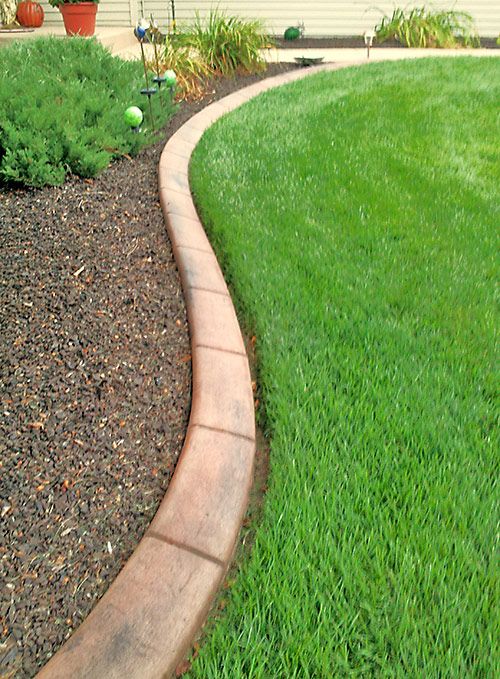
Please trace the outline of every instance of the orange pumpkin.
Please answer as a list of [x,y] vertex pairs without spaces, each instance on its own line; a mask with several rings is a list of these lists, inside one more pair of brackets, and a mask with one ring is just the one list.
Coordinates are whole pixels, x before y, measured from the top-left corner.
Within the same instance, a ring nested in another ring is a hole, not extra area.
[[37,28],[43,25],[44,13],[42,6],[38,2],[34,2],[31,0],[25,0],[19,3],[17,11],[17,19],[21,26],[29,28]]

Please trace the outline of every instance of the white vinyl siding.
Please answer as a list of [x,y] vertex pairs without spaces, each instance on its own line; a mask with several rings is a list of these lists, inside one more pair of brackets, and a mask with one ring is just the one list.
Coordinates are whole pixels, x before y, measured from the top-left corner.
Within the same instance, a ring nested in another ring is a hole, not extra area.
[[[427,6],[432,8],[462,10],[473,14],[480,35],[492,37],[500,35],[500,0],[438,0],[409,2],[405,0],[398,2],[382,0],[221,0],[177,0],[175,4],[178,22],[191,21],[197,9],[202,14],[217,6],[228,13],[250,18],[262,18],[269,33],[280,35],[289,26],[304,21],[306,36],[361,35],[365,30],[373,28],[384,13],[390,14],[395,7]],[[152,12],[162,28],[166,28],[168,15],[169,0],[100,0],[97,16],[97,26],[130,26],[135,20],[136,15],[149,17]],[[47,24],[62,23],[59,11],[50,7],[46,0],[41,0],[45,11]]]
[[[96,21],[96,26],[130,26],[134,23],[137,16],[137,0],[101,0],[98,6]],[[62,17],[58,9],[50,6],[46,0],[38,0],[42,4],[45,14],[45,18],[44,25],[53,25],[58,24],[63,25]]]
[[[373,28],[384,13],[390,14],[395,7],[425,6],[442,9],[452,9],[470,12],[475,19],[479,34],[486,37],[500,35],[500,0],[440,0],[409,2],[405,0],[398,2],[382,0],[254,0],[176,0],[176,14],[179,21],[191,20],[197,10],[202,14],[217,6],[231,14],[245,17],[262,19],[270,33],[279,35],[289,26],[304,21],[306,36],[361,35],[365,30]],[[139,15],[142,9],[147,18],[151,12],[160,24],[166,26],[168,0],[138,0]]]

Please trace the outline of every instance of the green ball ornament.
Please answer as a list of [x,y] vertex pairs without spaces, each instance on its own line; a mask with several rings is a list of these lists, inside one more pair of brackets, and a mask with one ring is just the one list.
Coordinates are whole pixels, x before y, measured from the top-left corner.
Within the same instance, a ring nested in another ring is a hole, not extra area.
[[124,113],[124,119],[127,124],[135,128],[140,126],[143,120],[143,114],[140,108],[136,106],[129,106]]
[[175,71],[171,70],[167,70],[164,74],[165,82],[166,86],[169,87],[174,87],[177,79]]
[[290,41],[297,40],[300,36],[300,29],[297,27],[288,27],[284,33],[284,39],[288,41]]

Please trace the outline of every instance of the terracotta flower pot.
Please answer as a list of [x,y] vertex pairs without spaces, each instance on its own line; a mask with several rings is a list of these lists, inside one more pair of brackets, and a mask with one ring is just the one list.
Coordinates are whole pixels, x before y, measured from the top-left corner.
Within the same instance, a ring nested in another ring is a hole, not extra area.
[[37,28],[42,26],[44,18],[44,11],[42,7],[39,3],[27,0],[26,1],[20,2],[17,9],[17,20],[21,26],[29,28]]
[[90,36],[94,35],[97,9],[97,4],[93,2],[84,2],[73,4],[71,3],[59,5],[59,9],[62,15],[67,35],[71,35]]

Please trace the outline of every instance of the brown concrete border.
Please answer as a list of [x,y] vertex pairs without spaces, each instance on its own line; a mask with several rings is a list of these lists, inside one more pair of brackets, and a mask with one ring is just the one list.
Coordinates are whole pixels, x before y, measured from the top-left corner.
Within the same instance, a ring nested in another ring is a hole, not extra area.
[[119,575],[88,617],[65,644],[38,674],[39,679],[146,679],[169,677],[184,656],[205,619],[218,588],[229,566],[247,505],[253,474],[255,447],[254,405],[249,368],[241,333],[226,283],[192,201],[188,179],[188,168],[191,154],[203,133],[215,120],[262,92],[322,70],[331,70],[361,62],[351,62],[295,71],[261,81],[210,105],[190,119],[166,144],[159,164],[159,193],[174,253],[181,277],[188,311],[193,363],[193,389],[192,408],[185,442],[175,473],[158,511],[144,537]]

